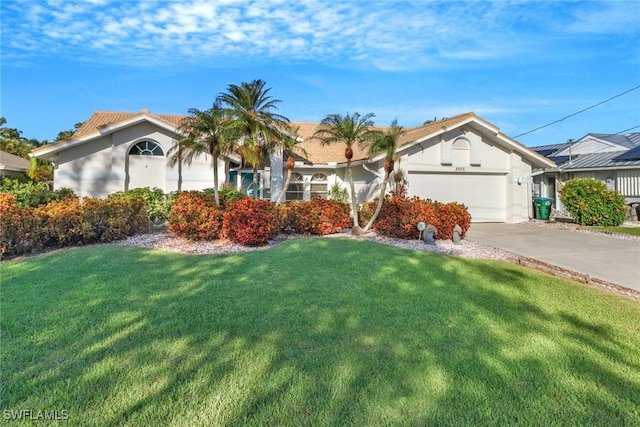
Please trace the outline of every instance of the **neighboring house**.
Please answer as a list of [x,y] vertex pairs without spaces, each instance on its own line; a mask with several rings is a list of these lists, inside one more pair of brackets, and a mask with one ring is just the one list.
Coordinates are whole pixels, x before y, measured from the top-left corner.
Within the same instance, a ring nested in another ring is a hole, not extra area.
[[554,161],[557,167],[539,170],[534,173],[534,196],[552,197],[555,201],[555,205],[559,210],[563,209],[558,193],[563,183],[572,178],[593,178],[604,182],[609,189],[618,191],[625,197],[629,205],[637,206],[640,202],[640,133],[633,133],[622,135],[591,133],[576,141],[561,144],[533,147],[532,149]]
[[30,161],[21,157],[0,150],[0,178],[5,177],[9,177],[18,176],[24,174],[29,170],[30,166]]
[[[554,167],[554,162],[501,133],[497,127],[471,112],[407,130],[401,138],[396,169],[402,169],[408,179],[408,194],[443,202],[461,202],[468,207],[474,222],[519,222],[528,220],[532,213],[530,179],[534,168]],[[159,188],[166,192],[178,190],[201,189],[214,186],[209,158],[205,155],[190,167],[183,166],[181,171],[167,165],[167,154],[178,136],[176,129],[183,117],[152,114],[147,109],[137,113],[96,112],[70,139],[34,149],[33,156],[54,161],[54,188],[69,187],[81,196],[103,197],[113,192],[148,186]],[[307,151],[304,157],[298,155],[292,182],[286,195],[287,200],[327,197],[328,189],[335,184],[348,187],[343,144],[323,146],[313,136],[319,124],[291,122],[303,141],[300,145]],[[369,159],[365,149],[355,147],[352,162],[357,201],[370,200],[378,195],[384,172],[383,155]],[[253,171],[241,167],[239,158],[231,156],[220,160],[219,169],[238,188],[252,192]],[[272,173],[268,160],[259,171],[259,195],[264,198],[270,197],[271,179],[281,179],[282,172]]]

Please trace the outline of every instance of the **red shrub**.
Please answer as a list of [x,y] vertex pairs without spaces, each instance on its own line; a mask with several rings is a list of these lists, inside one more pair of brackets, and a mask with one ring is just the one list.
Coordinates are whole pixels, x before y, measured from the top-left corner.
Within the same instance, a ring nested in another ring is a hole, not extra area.
[[351,225],[351,220],[346,206],[331,200],[318,199],[314,199],[308,202],[298,201],[290,202],[280,207],[281,225],[282,229],[287,232],[292,233],[323,235],[331,234],[348,227]]
[[177,235],[190,239],[197,240],[201,239],[208,240],[219,239],[222,228],[223,211],[215,205],[215,196],[211,194],[202,193],[195,191],[183,192],[174,200],[168,217],[169,230]]
[[[445,204],[415,197],[407,198],[396,196],[387,196],[377,220],[373,226],[380,233],[387,236],[405,239],[416,239],[420,236],[416,225],[421,222],[432,225],[438,230],[436,238],[441,239],[451,239],[453,235],[453,229],[457,223],[462,229],[463,237],[470,225],[471,217],[464,205],[456,203]],[[372,203],[375,207],[376,199]]]
[[279,220],[278,211],[276,205],[272,202],[245,197],[237,201],[227,208],[223,215],[223,234],[232,241],[245,246],[259,246],[267,244],[277,233],[279,228]]

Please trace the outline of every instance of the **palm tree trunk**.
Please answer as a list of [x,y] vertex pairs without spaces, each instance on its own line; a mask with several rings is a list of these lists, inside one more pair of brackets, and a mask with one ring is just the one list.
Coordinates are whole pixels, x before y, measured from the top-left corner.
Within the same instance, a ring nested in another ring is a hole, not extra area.
[[287,173],[287,177],[284,184],[283,188],[276,201],[277,204],[281,204],[282,200],[288,189],[292,175],[293,170],[292,169],[288,169]]
[[373,224],[377,218],[381,210],[384,200],[385,192],[388,182],[389,172],[385,171],[385,175],[384,176],[380,193],[378,202],[375,211],[373,215],[366,225],[363,230],[365,232],[369,231]]
[[351,201],[353,221],[353,225],[352,234],[358,234],[362,231],[359,226],[358,217],[357,204],[352,172],[351,167],[351,162],[350,158],[347,162],[347,169],[350,187],[351,195]]
[[253,188],[254,193],[254,197],[253,198],[257,200],[258,198],[258,168],[259,167],[255,166],[253,168],[253,184],[254,190]]
[[216,157],[212,156],[213,168],[214,190],[214,195],[216,206],[220,206],[219,193],[218,185],[219,181],[218,172],[218,162]]

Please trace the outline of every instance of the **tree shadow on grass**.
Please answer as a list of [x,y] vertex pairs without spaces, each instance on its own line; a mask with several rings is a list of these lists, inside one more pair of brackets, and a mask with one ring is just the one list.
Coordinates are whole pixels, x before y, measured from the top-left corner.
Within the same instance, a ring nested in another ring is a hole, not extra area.
[[[271,424],[337,425],[426,424],[631,424],[638,421],[640,348],[618,328],[599,317],[594,322],[588,309],[560,284],[545,285],[548,279],[525,269],[503,263],[468,260],[341,239],[314,239],[288,242],[266,251],[220,256],[186,256],[132,248],[104,247],[71,251],[26,261],[28,274],[11,276],[15,283],[3,288],[1,295],[32,311],[25,322],[15,310],[2,310],[3,337],[14,355],[2,359],[9,381],[1,393],[4,407],[69,408],[72,423],[87,425],[155,424],[198,425]],[[607,297],[598,301],[606,305],[627,304],[627,312],[638,314],[638,307],[621,298]]]

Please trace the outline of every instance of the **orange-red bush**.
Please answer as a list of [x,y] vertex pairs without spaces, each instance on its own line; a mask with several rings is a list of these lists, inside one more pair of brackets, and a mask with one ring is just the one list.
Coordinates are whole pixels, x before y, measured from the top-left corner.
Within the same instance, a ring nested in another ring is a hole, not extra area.
[[11,194],[0,194],[0,253],[8,255],[17,255],[48,247],[55,247],[74,244],[83,244],[97,241],[104,242],[122,238],[145,230],[149,222],[142,199],[109,198],[105,200],[85,198],[81,205],[76,198],[70,198],[40,206],[36,209],[29,207],[19,208]]
[[195,240],[203,239],[206,240],[213,240],[219,238],[222,229],[223,215],[222,209],[218,208],[215,203],[215,198],[213,194],[203,193],[195,191],[182,192],[174,201],[168,216],[169,228],[170,231],[180,236]]
[[237,201],[227,208],[223,215],[223,234],[232,241],[245,246],[259,246],[267,244],[277,233],[279,229],[279,217],[276,205],[270,201],[260,200],[245,197]]
[[[406,239],[416,239],[420,236],[416,226],[420,222],[432,225],[437,229],[436,239],[451,239],[453,235],[453,229],[457,223],[462,229],[463,237],[470,225],[471,217],[464,205],[456,203],[445,204],[415,197],[407,198],[399,196],[387,196],[373,228],[384,235]],[[375,206],[378,200],[374,200],[370,205]]]
[[41,247],[41,241],[32,234],[37,233],[37,221],[32,208],[28,207],[22,208],[17,205],[13,194],[0,193],[0,256],[9,255],[19,255]]
[[46,205],[42,205],[34,210],[35,215],[40,221],[39,227],[44,246],[51,247],[77,244],[82,242],[85,236],[85,231],[86,227],[83,223],[83,212],[82,207],[77,197],[70,197],[59,201],[53,201]]
[[348,227],[351,225],[351,220],[346,206],[331,200],[318,199],[314,199],[308,202],[298,201],[293,201],[283,205],[280,208],[282,229],[286,232],[291,233],[322,235],[331,234]]

